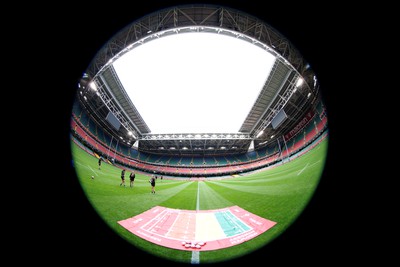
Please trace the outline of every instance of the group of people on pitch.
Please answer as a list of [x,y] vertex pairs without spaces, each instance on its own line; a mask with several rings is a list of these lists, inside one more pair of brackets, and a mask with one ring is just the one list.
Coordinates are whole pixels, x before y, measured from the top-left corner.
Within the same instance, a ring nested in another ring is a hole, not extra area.
[[[152,174],[149,180],[149,182],[151,185],[151,193],[154,194],[155,194],[155,188],[157,176],[154,174]],[[120,186],[124,186],[125,188],[125,177],[126,169],[122,169],[121,174],[121,181]],[[136,176],[134,171],[132,171],[129,176],[130,180],[130,187],[133,187],[134,183],[135,177]],[[102,160],[101,156],[98,161],[99,171],[101,168],[101,164]],[[162,180],[162,175],[161,178]]]
[[[125,188],[125,174],[126,170],[124,169],[122,169],[121,174],[121,181],[120,186],[122,186],[122,184]],[[133,187],[135,178],[135,173],[136,172],[132,171],[129,176],[130,180],[130,187]]]

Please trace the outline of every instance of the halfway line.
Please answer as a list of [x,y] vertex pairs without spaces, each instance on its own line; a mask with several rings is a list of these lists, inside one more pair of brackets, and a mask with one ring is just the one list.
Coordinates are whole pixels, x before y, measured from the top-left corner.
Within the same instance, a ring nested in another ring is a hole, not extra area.
[[[199,264],[200,262],[200,252],[198,251],[192,251],[191,264]],[[198,182],[197,198],[196,205],[196,211],[200,210],[199,209],[199,183],[201,182]]]

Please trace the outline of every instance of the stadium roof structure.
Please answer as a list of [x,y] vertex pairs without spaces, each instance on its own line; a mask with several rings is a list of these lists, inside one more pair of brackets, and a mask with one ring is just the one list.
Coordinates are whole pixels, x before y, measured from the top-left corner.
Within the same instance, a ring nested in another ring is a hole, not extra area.
[[[296,48],[276,30],[257,18],[237,10],[220,6],[206,5],[186,5],[168,8],[155,12],[132,23],[116,34],[96,55],[79,82],[77,98],[93,120],[112,136],[129,146],[135,146],[140,151],[158,154],[189,155],[216,155],[245,153],[250,150],[261,148],[281,137],[293,128],[320,99],[319,84],[313,71]],[[185,33],[196,33],[203,32],[229,36],[248,42],[269,52],[275,59],[268,76],[248,114],[237,132],[152,133],[150,129],[129,96],[120,79],[113,63],[130,51],[153,40],[167,36]]]

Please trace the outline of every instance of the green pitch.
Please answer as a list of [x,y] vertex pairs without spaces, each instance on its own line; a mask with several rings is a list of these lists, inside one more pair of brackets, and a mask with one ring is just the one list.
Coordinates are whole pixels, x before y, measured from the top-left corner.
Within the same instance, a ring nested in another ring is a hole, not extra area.
[[183,178],[171,180],[166,177],[162,180],[158,179],[156,185],[156,194],[151,194],[151,188],[148,174],[136,173],[135,185],[130,188],[129,175],[131,170],[127,169],[125,181],[126,187],[120,186],[120,168],[103,162],[100,171],[98,167],[98,159],[83,150],[72,141],[71,145],[74,167],[83,190],[88,200],[99,215],[115,233],[136,247],[163,259],[184,263],[192,263],[192,252],[171,249],[153,244],[134,235],[119,225],[118,221],[137,215],[157,205],[176,209],[199,210],[217,209],[235,205],[264,218],[277,222],[275,226],[259,236],[242,244],[224,249],[200,252],[197,256],[200,264],[221,262],[239,257],[264,247],[287,229],[297,218],[308,204],[318,186],[323,170],[327,153],[328,140],[327,138],[303,155],[293,159],[282,165],[245,175],[222,180],[211,178],[199,182]]

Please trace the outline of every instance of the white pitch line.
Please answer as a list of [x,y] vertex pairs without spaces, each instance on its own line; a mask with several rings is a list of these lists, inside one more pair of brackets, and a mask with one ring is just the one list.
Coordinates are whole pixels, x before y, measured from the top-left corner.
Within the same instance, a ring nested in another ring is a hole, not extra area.
[[87,166],[79,162],[74,162],[74,165],[76,163],[80,165],[85,167],[89,167],[91,171],[95,173],[95,175],[99,175],[89,166]]
[[[192,251],[191,264],[199,264],[200,262],[200,252],[198,251]],[[200,182],[198,182],[197,198],[196,205],[196,211],[200,210],[199,209],[199,186]]]
[[199,210],[199,183],[201,182],[198,182],[197,198],[196,205],[196,210]]
[[200,252],[198,251],[193,251],[192,253],[191,264],[199,264],[200,262],[199,256]]
[[315,162],[309,167],[311,167],[321,161],[322,160],[319,160]]
[[308,162],[307,165],[297,173],[297,176],[301,174],[307,167],[309,164]]
[[94,172],[96,176],[98,175],[90,166],[89,167],[92,171],[93,172]]

